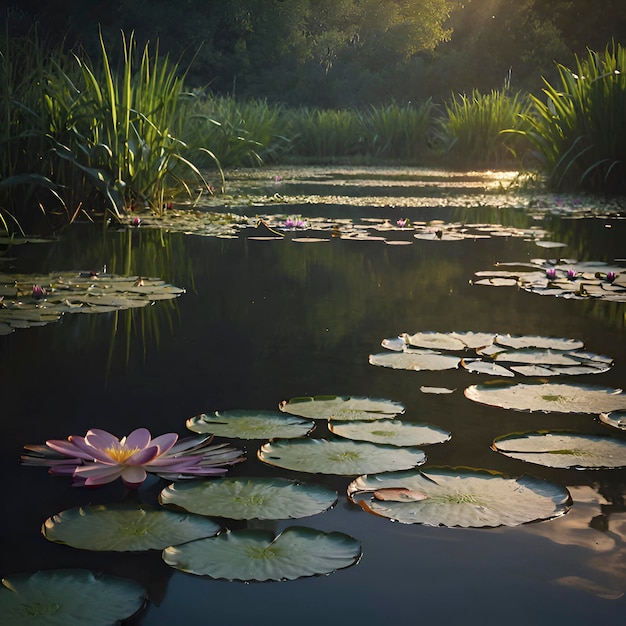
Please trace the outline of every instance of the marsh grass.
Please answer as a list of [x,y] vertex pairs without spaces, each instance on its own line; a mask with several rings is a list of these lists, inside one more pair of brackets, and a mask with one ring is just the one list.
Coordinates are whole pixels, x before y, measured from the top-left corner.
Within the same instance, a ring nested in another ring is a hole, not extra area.
[[554,86],[545,79],[544,98],[532,97],[533,111],[524,116],[529,128],[519,132],[532,143],[540,165],[546,174],[549,186],[558,190],[580,190],[596,192],[626,193],[626,49],[619,44],[610,44],[602,54],[589,50],[586,58],[576,58],[575,72],[562,65],[557,65],[560,84]]
[[438,120],[435,131],[440,150],[447,161],[455,165],[473,167],[481,166],[498,167],[514,162],[523,156],[524,149],[522,137],[503,132],[521,128],[530,105],[526,96],[519,92],[514,93],[506,87],[483,94],[475,89],[471,95],[455,94],[444,105],[444,112]]
[[237,101],[233,96],[218,97],[199,93],[188,107],[183,135],[190,146],[201,147],[209,147],[215,158],[204,158],[198,163],[205,167],[215,167],[216,160],[224,168],[234,167],[243,165],[256,166],[275,160],[291,146],[289,140],[284,134],[283,106],[279,105],[270,105],[264,100]]

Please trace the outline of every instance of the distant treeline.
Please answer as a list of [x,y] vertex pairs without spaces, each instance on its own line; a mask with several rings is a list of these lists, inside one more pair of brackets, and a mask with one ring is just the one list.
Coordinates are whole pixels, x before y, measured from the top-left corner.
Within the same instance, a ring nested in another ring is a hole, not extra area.
[[569,64],[574,54],[585,55],[587,47],[598,51],[612,41],[626,45],[626,2],[620,0],[403,0],[186,0],[2,0],[1,13],[11,33],[27,32],[36,22],[42,39],[56,45],[61,38],[68,49],[80,48],[97,58],[99,47],[97,33],[99,24],[112,56],[120,55],[119,31],[134,32],[139,44],[158,42],[160,51],[187,68],[193,58],[187,81],[198,88],[209,85],[215,94],[267,99],[271,102],[334,108],[447,99],[451,93],[488,92],[509,79],[513,88],[537,93],[542,87],[541,77],[558,78],[555,62]]

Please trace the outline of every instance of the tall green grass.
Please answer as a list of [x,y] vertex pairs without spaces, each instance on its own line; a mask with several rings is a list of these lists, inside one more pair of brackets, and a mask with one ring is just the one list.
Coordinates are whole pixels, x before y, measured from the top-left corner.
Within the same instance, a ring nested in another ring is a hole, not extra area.
[[[223,168],[235,167],[243,165],[256,166],[275,160],[285,151],[289,149],[289,140],[284,134],[283,106],[271,105],[264,100],[239,101],[230,96],[219,97],[198,93],[187,110],[183,136],[189,145],[199,147],[210,147],[210,151]],[[216,163],[206,158],[199,162],[202,166],[211,167]]]
[[[138,55],[133,34],[127,39],[122,33],[123,60],[120,72],[114,70],[102,37],[100,65],[95,67],[87,60],[75,55],[78,72],[77,76],[57,67],[57,74],[49,80],[46,99],[49,134],[55,155],[75,167],[83,177],[106,201],[107,208],[118,217],[127,209],[146,206],[159,211],[175,187],[182,187],[190,193],[189,176],[195,183],[206,184],[200,171],[189,159],[189,148],[180,138],[183,128],[184,75],[178,66],[156,52],[152,54],[147,44]],[[64,186],[74,193],[83,191],[72,184]]]
[[529,128],[521,133],[532,143],[541,168],[546,173],[549,186],[555,189],[618,193],[626,193],[626,49],[619,44],[611,44],[601,53],[589,50],[586,58],[576,58],[575,72],[562,65],[558,65],[560,85],[552,85],[546,79],[544,91],[545,100],[533,96],[533,112],[524,116]]
[[364,110],[355,109],[333,110],[302,108],[291,110],[286,118],[286,126],[293,146],[292,155],[312,159],[326,160],[336,158],[362,157],[368,159],[392,159],[413,162],[424,158],[427,150],[428,132],[434,105],[429,100],[420,105],[401,105],[394,103],[388,105],[374,106]]
[[439,118],[435,133],[446,160],[453,164],[471,167],[483,166],[498,167],[511,163],[522,151],[520,138],[502,132],[512,129],[519,129],[530,105],[526,96],[519,92],[513,93],[506,87],[483,95],[475,89],[470,96],[465,94],[453,95],[451,99],[444,103],[444,114]]

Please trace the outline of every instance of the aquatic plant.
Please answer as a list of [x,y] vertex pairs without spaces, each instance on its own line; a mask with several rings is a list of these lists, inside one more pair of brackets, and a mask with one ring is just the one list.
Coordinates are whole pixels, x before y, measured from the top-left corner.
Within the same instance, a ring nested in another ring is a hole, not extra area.
[[136,488],[146,479],[148,472],[172,480],[201,476],[222,475],[227,471],[224,466],[235,464],[243,460],[242,452],[224,444],[210,445],[211,437],[191,437],[178,441],[178,434],[168,433],[152,439],[150,431],[140,427],[121,439],[101,429],[90,429],[85,436],[71,436],[66,440],[48,440],[45,445],[25,445],[26,453],[21,457],[25,465],[48,466],[51,474],[72,475],[74,486],[99,486],[121,478],[127,487]]
[[471,95],[463,94],[455,94],[444,104],[445,112],[438,120],[435,130],[435,135],[447,158],[457,164],[466,164],[475,168],[477,163],[486,166],[500,166],[522,156],[521,142],[514,140],[510,134],[502,134],[504,130],[521,128],[523,117],[529,110],[529,101],[521,92],[513,93],[507,87],[487,94],[474,90]]
[[553,84],[544,78],[544,98],[532,96],[533,109],[522,114],[527,127],[515,131],[531,142],[540,168],[546,173],[548,186],[560,190],[585,190],[595,192],[623,193],[626,189],[626,84],[626,49],[620,43],[612,43],[602,52],[589,50],[586,58],[575,57],[575,66],[573,70],[557,63],[559,84]]

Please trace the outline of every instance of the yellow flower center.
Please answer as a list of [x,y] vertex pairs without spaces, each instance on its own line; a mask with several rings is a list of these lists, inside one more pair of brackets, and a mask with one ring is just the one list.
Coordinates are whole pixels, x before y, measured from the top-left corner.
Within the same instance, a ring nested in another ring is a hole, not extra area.
[[120,447],[109,447],[104,450],[107,455],[114,461],[118,463],[123,464],[128,458],[140,450],[138,447],[130,448],[123,446]]

